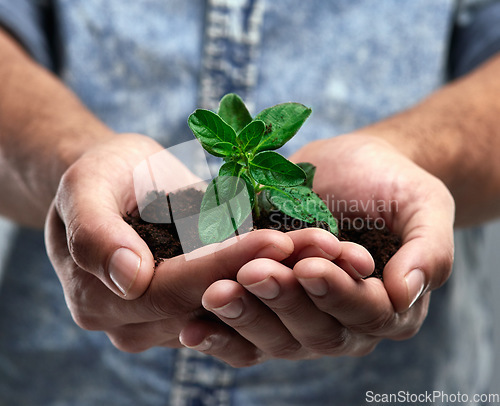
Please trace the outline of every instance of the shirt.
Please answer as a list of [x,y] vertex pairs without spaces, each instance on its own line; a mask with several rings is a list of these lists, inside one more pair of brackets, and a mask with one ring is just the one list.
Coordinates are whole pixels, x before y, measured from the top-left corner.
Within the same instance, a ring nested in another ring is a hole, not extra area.
[[[167,146],[192,138],[185,119],[197,107],[212,108],[223,94],[235,90],[250,104],[254,113],[270,105],[285,101],[297,101],[312,107],[314,114],[299,135],[286,145],[285,155],[314,139],[345,133],[411,106],[442,85],[449,75],[460,75],[498,50],[500,35],[494,17],[500,14],[498,2],[472,2],[460,10],[453,0],[400,1],[338,0],[334,2],[290,0],[140,0],[133,2],[101,0],[0,1],[0,21],[38,61],[58,73],[60,77],[100,119],[116,131],[147,133]],[[4,272],[0,293],[0,404],[26,405],[336,405],[364,404],[377,394],[421,395],[436,390],[445,393],[480,393],[485,390],[490,366],[490,331],[481,288],[487,276],[474,271],[478,248],[470,233],[457,233],[457,256],[453,276],[447,284],[432,295],[430,313],[417,337],[401,342],[383,341],[370,355],[360,358],[324,358],[312,361],[293,361],[276,360],[245,369],[234,369],[221,362],[188,349],[179,350],[155,348],[140,354],[125,354],[114,348],[104,333],[83,331],[74,324],[66,307],[60,285],[44,251],[42,232],[18,228],[4,251]],[[468,45],[478,27],[488,34],[488,46]]]

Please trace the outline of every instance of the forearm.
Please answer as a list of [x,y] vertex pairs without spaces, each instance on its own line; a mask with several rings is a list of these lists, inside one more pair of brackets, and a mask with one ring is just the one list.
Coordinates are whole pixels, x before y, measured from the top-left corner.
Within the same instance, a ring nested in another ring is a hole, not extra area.
[[413,108],[367,128],[363,128],[358,132],[377,136],[388,141],[422,167],[442,180],[453,194],[457,206],[456,225],[470,225],[500,215],[500,124],[500,56],[496,56],[472,73],[444,87]]
[[61,175],[88,147],[99,140],[112,136],[112,132],[85,108],[75,96],[59,80],[30,59],[14,40],[0,30],[0,53],[2,57],[0,64],[0,82],[2,86],[0,92],[0,187],[2,194],[0,201],[0,214],[8,217],[20,223],[31,226],[42,226],[48,209],[56,191]]

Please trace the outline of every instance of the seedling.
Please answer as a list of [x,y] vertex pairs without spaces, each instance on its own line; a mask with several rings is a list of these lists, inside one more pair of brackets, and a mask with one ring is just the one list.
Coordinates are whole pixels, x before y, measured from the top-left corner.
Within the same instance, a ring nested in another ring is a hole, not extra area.
[[198,109],[188,118],[188,125],[205,150],[214,156],[223,158],[224,162],[219,171],[218,176],[211,181],[202,199],[199,222],[199,233],[201,241],[206,244],[222,241],[235,233],[252,212],[255,218],[259,217],[262,211],[277,209],[289,216],[313,224],[326,223],[333,234],[338,235],[337,223],[326,205],[312,190],[312,186],[315,167],[309,163],[294,164],[274,150],[280,148],[294,136],[311,113],[311,109],[299,103],[282,103],[264,110],[252,118],[241,98],[235,94],[228,94],[221,99],[217,114],[209,110]]

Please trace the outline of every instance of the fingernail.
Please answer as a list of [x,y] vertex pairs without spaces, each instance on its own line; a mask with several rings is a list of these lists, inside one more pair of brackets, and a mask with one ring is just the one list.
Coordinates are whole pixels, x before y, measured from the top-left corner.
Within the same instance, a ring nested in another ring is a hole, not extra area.
[[414,269],[408,273],[405,277],[405,279],[407,286],[409,302],[409,307],[411,307],[418,299],[421,295],[424,289],[425,285],[425,276],[423,272],[419,269]]
[[109,263],[108,270],[110,278],[123,295],[127,295],[137,276],[141,263],[141,258],[132,251],[126,248],[119,248],[112,255]]
[[249,285],[244,285],[245,288],[255,295],[263,299],[272,299],[276,298],[279,294],[280,290],[280,286],[273,277],[270,276],[265,279],[259,282]]
[[317,256],[327,259],[331,261],[335,259],[336,258],[334,255],[329,253],[322,248],[321,247],[317,247],[317,248],[319,252]]
[[367,275],[363,275],[353,266],[349,263],[348,264],[349,269],[351,272],[351,276],[352,274],[354,278],[359,279],[361,279],[365,276],[369,276]]
[[207,337],[200,343],[196,345],[186,345],[184,342],[183,344],[182,335],[180,335],[179,338],[180,343],[186,347],[197,351],[207,351],[212,347],[213,343],[211,336]]
[[356,279],[360,279],[368,275],[362,275],[351,263],[346,260],[338,260],[334,262],[340,267],[346,271],[352,277]]
[[323,278],[310,278],[308,279],[299,279],[299,281],[305,290],[309,293],[314,296],[323,296],[327,294],[328,290],[328,285]]
[[210,309],[216,314],[226,318],[233,319],[234,319],[238,317],[242,314],[243,310],[243,304],[241,299],[237,299],[221,307]]

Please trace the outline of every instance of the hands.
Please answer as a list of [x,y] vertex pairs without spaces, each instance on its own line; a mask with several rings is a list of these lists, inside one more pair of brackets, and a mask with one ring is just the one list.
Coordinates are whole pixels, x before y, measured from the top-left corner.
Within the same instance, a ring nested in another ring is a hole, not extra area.
[[399,152],[390,144],[378,138],[362,134],[352,134],[323,141],[312,143],[295,155],[296,160],[309,160],[318,166],[314,189],[322,196],[331,196],[334,202],[340,199],[360,202],[359,206],[368,209],[364,212],[343,214],[363,217],[368,215],[372,218],[381,218],[388,227],[401,237],[403,245],[384,269],[384,284],[390,299],[396,311],[400,313],[407,311],[423,292],[433,290],[441,286],[449,277],[453,261],[453,243],[454,201],[449,191],[441,181],[415,164]]
[[358,246],[339,242],[331,235],[315,230],[303,230],[289,234],[295,245],[295,254],[285,262],[290,267],[265,259],[254,260],[243,266],[237,276],[237,282],[226,280],[216,281],[203,295],[203,306],[219,317],[227,326],[205,321],[192,321],[181,333],[181,342],[196,349],[216,356],[235,366],[247,366],[273,357],[292,359],[345,355],[362,355],[372,350],[382,338],[403,339],[413,336],[419,329],[427,313],[430,291],[443,285],[451,271],[453,252],[453,226],[454,204],[449,192],[441,182],[408,160],[388,144],[371,136],[352,135],[313,143],[294,155],[294,161],[310,161],[318,166],[314,189],[324,197],[333,192],[335,199],[356,200],[369,209],[381,205],[366,205],[367,201],[385,202],[387,210],[382,212],[342,213],[359,216],[369,215],[373,218],[380,218],[402,238],[403,245],[384,269],[384,283],[375,278],[361,279],[374,269],[370,256]]
[[[361,246],[339,241],[327,232],[311,229],[284,234],[269,229],[251,233],[237,243],[221,247],[217,252],[189,261],[180,256],[164,262],[157,268],[153,279],[154,262],[147,246],[121,218],[121,213],[132,210],[136,203],[130,175],[134,166],[161,147],[149,139],[136,135],[126,135],[115,144],[112,140],[87,153],[65,173],[47,221],[46,236],[48,251],[63,286],[69,307],[76,322],[83,328],[104,330],[117,347],[126,351],[141,351],[154,346],[178,347],[182,344],[215,356],[235,366],[251,365],[272,357],[294,359],[313,358],[326,355],[360,355],[371,351],[382,338],[404,339],[417,332],[426,315],[430,291],[445,282],[451,269],[453,246],[452,236],[453,202],[445,187],[436,179],[402,156],[386,143],[364,136],[351,136],[313,143],[298,153],[294,160],[312,162],[318,166],[315,189],[322,196],[333,193],[337,199],[380,200],[397,203],[396,210],[379,213],[363,213],[382,218],[403,240],[403,246],[384,269],[384,283],[375,278],[361,279],[373,272],[373,260]],[[338,151],[335,161],[329,151]],[[338,174],[332,181],[331,173]]]
[[[178,335],[188,319],[207,316],[201,305],[201,296],[208,286],[222,278],[234,278],[238,269],[251,260],[263,256],[282,262],[293,250],[292,241],[283,234],[269,230],[252,233],[236,244],[221,245],[216,252],[188,262],[179,257],[163,263],[154,270],[154,260],[146,244],[122,218],[122,214],[137,207],[132,178],[133,170],[142,160],[164,148],[145,136],[127,134],[98,144],[74,163],[63,176],[57,194],[46,221],[46,241],[48,253],[64,289],[66,301],[76,323],[86,329],[105,331],[115,345],[122,350],[136,352],[155,346],[179,347]],[[166,168],[176,175],[169,178],[184,185],[200,181],[172,157]]]

